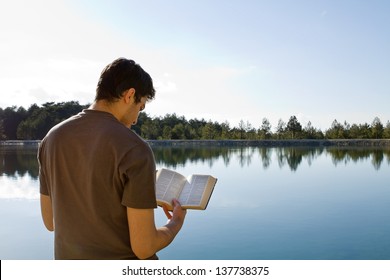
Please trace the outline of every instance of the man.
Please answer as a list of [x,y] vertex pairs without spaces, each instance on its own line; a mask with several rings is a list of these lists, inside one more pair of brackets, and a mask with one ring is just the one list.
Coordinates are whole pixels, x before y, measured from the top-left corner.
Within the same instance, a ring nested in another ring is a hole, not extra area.
[[172,213],[163,208],[169,222],[162,227],[156,228],[154,220],[154,210],[157,206],[155,194],[155,163],[153,154],[148,144],[128,128],[137,122],[139,112],[145,108],[146,102],[154,98],[155,93],[151,77],[136,62],[123,58],[111,62],[102,72],[97,86],[95,102],[87,109],[52,128],[41,142],[38,153],[40,173],[41,212],[46,229],[55,233],[55,259],[157,259],[156,252],[170,244],[183,225],[186,212],[175,199]]

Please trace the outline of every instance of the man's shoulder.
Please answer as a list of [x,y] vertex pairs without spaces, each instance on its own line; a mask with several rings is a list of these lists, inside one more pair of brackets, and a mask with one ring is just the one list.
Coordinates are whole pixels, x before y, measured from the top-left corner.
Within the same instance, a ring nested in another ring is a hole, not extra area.
[[71,116],[64,120],[54,125],[48,132],[45,138],[53,134],[57,134],[62,132],[65,128],[73,123],[76,119],[80,118],[80,113],[72,116]]
[[126,140],[124,138],[122,139],[126,141],[124,144],[130,145],[137,148],[138,149],[140,149],[146,152],[150,151],[151,149],[148,143],[140,136],[137,133],[130,129],[128,129],[127,133],[126,133],[128,137]]

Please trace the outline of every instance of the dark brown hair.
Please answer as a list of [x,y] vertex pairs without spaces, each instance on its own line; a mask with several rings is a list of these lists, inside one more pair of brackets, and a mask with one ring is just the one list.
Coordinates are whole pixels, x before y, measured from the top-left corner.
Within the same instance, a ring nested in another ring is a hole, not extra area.
[[153,82],[149,74],[142,69],[140,65],[131,60],[124,58],[118,58],[104,68],[101,74],[97,85],[96,92],[95,101],[101,100],[105,100],[109,102],[114,102],[122,96],[123,92],[131,88],[135,88],[135,101],[136,103],[140,102],[141,98],[146,96],[149,101],[155,97],[155,90],[153,86]]

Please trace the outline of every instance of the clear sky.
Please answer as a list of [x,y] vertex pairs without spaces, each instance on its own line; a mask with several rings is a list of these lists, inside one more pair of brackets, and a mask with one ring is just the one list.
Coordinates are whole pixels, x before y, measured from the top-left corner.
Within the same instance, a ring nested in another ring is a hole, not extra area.
[[0,107],[21,106],[27,108],[34,103],[40,105],[47,102],[79,101],[82,105],[93,101],[98,78],[103,67],[120,56],[134,59],[152,76],[157,91],[156,99],[147,105],[146,112],[152,117],[175,113],[180,116],[223,122],[227,120],[232,126],[237,126],[240,120],[248,121],[258,129],[264,116],[269,119],[274,129],[279,119],[286,121],[294,114],[304,127],[310,119],[313,126],[322,129],[329,128],[333,120],[351,123],[371,123],[376,116],[385,124],[390,118],[390,1],[384,0],[322,0],[282,0],[278,1],[248,0],[122,0],[100,1],[94,0],[40,1],[0,0],[0,80],[1,90]]

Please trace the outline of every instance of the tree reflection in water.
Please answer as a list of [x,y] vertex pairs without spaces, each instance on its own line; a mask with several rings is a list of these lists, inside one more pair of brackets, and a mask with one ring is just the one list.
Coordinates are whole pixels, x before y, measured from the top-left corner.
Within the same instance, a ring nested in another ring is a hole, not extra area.
[[241,167],[245,167],[252,164],[253,158],[256,154],[260,157],[263,169],[267,169],[272,164],[275,157],[280,169],[287,165],[291,171],[296,171],[301,163],[305,161],[310,165],[321,155],[330,155],[334,164],[337,165],[341,163],[345,164],[351,161],[356,162],[370,159],[374,168],[379,170],[386,157],[388,165],[390,165],[390,148],[373,148],[369,147],[363,148],[342,148],[330,147],[326,148],[322,147],[318,148],[306,147],[279,147],[275,148],[259,147],[236,147],[232,148],[226,147],[153,147],[157,163],[173,168],[180,166],[185,166],[188,162],[192,163],[199,162],[207,162],[210,167],[218,160],[222,158],[225,165],[228,167],[233,158],[237,158]]
[[[309,165],[322,155],[330,155],[332,161],[335,165],[370,160],[374,169],[379,170],[384,163],[390,165],[390,148],[364,147],[355,148],[321,147],[314,148],[310,147],[278,147],[274,148],[260,147],[180,147],[152,146],[157,165],[163,165],[173,169],[191,163],[207,163],[211,168],[216,161],[222,160],[226,167],[230,165],[232,160],[237,161],[242,168],[244,168],[254,163],[253,158],[258,156],[264,169],[269,168],[275,161],[280,168],[289,167],[291,171],[296,171],[302,163],[306,161]],[[36,180],[38,177],[38,164],[36,155],[37,147],[31,146],[0,146],[0,175],[11,177],[19,177],[27,174]]]

